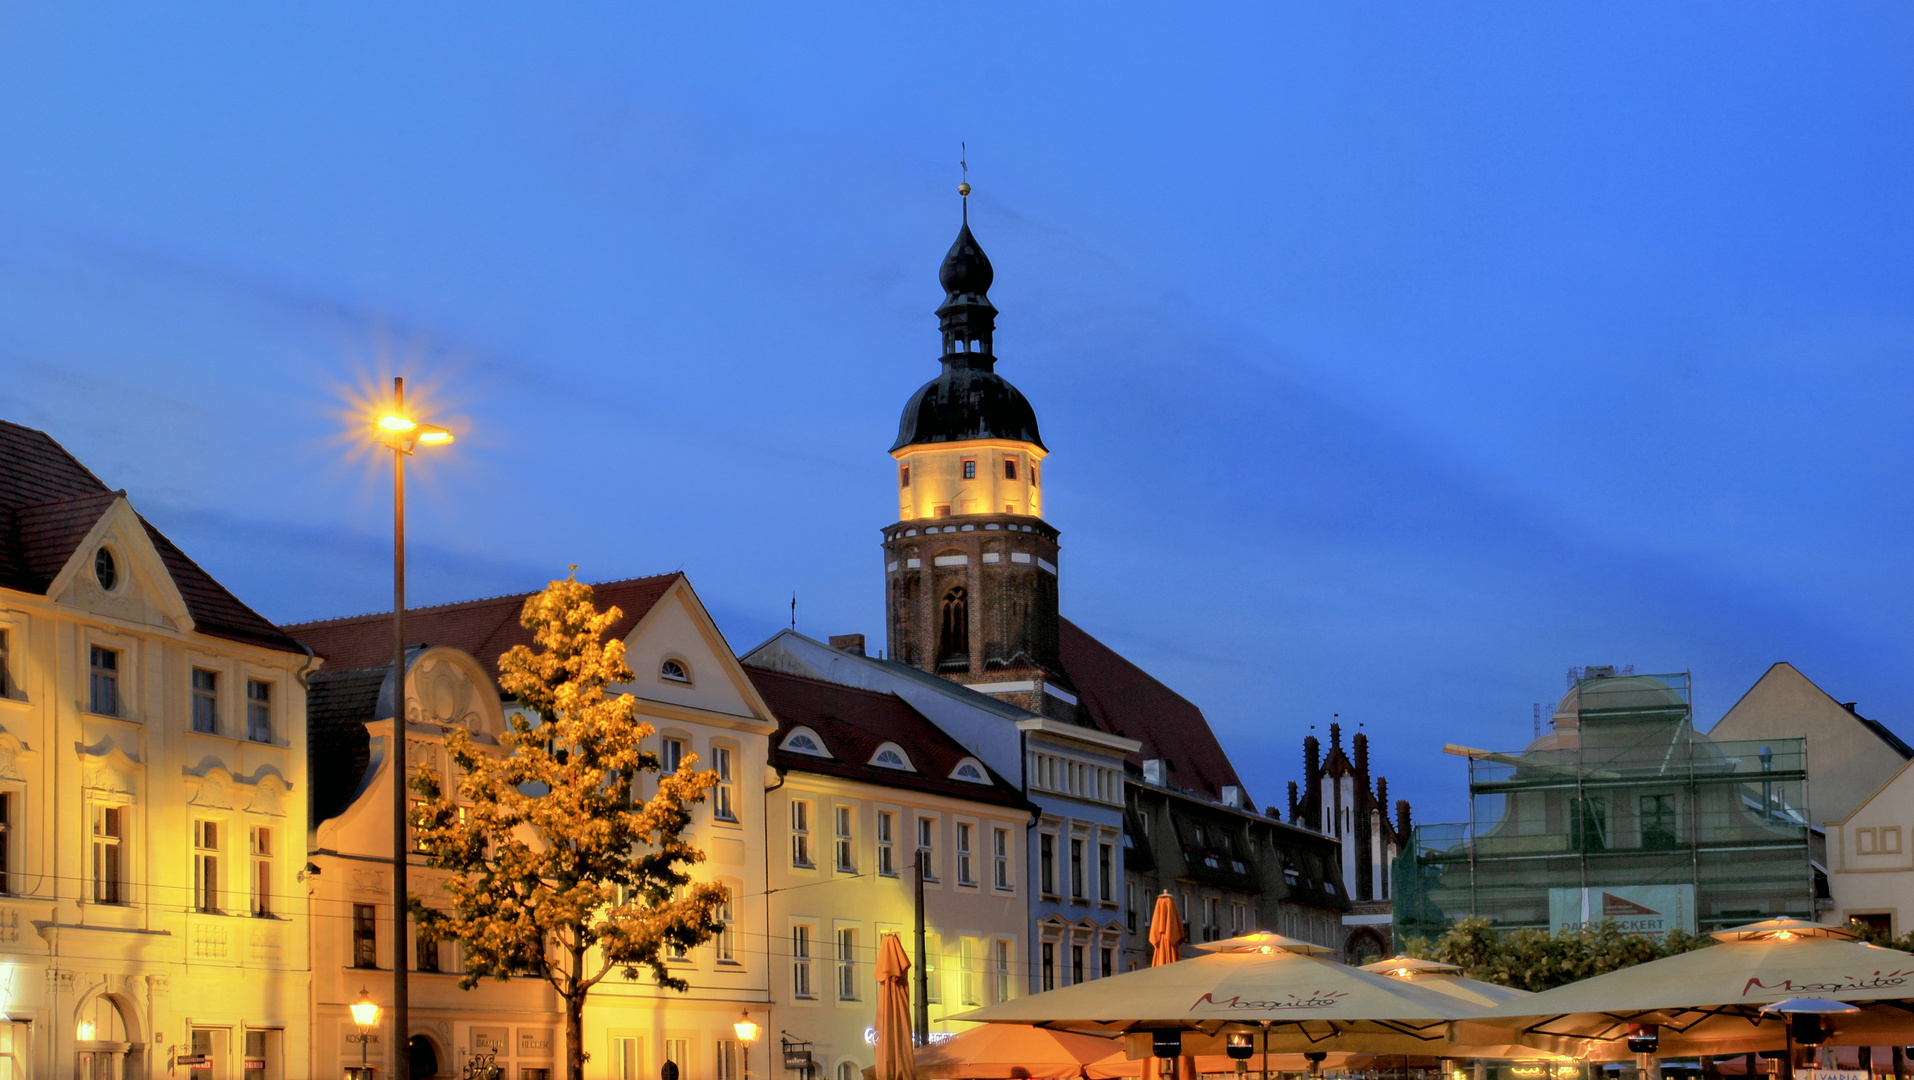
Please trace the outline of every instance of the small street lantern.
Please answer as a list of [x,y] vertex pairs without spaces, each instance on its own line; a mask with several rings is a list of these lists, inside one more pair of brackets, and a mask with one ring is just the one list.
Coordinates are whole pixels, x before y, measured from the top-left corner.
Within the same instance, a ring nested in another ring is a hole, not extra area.
[[370,998],[369,992],[362,986],[360,998],[348,1007],[353,1020],[361,1029],[358,1039],[361,1043],[362,1055],[361,1065],[354,1080],[369,1080],[370,1074],[367,1058],[368,1046],[373,1030],[379,1022],[382,1010],[378,1004]]
[[751,1017],[746,1009],[739,1020],[733,1024],[734,1032],[742,1047],[741,1072],[744,1080],[749,1080],[748,1054],[750,1046],[759,1037],[760,1027]]

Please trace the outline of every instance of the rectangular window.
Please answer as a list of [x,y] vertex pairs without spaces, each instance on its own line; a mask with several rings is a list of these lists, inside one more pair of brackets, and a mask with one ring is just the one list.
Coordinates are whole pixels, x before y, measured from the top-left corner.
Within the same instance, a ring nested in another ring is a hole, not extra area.
[[926,934],[926,986],[925,1001],[931,1004],[940,1004],[943,1000],[941,975],[939,967],[939,959],[941,955],[941,942],[938,934]]
[[1113,950],[1107,946],[1099,950],[1099,961],[1098,978],[1106,978],[1113,974]]
[[975,459],[967,459],[962,462],[963,467],[962,469],[963,479],[970,480],[976,478],[977,472],[977,464]]
[[613,1038],[613,1080],[641,1080],[640,1075],[641,1064],[639,1058],[638,1039],[629,1037]]
[[217,672],[195,668],[192,672],[192,731],[211,734],[217,733]]
[[1220,901],[1215,898],[1206,898],[1204,904],[1204,941],[1214,941],[1220,938],[1221,921],[1219,912],[1220,908]]
[[[668,942],[665,951],[667,960],[674,961],[689,961],[688,947],[676,942]],[[674,902],[683,899],[685,895],[684,886],[680,885],[671,888],[670,897]]]
[[662,772],[668,774],[676,773],[681,766],[684,756],[684,744],[682,740],[671,738],[666,738],[662,741],[661,766]]
[[1007,890],[1012,887],[1010,872],[1010,831],[1005,829],[994,829],[993,835],[994,883],[996,888]]
[[94,903],[118,904],[123,902],[124,867],[122,842],[124,838],[125,810],[121,807],[95,807],[92,820],[93,852]]
[[959,823],[955,825],[956,837],[957,875],[959,885],[974,886],[976,882],[972,871],[972,825],[965,823]]
[[736,963],[734,914],[732,902],[728,899],[715,906],[714,913],[720,925],[713,939],[715,958],[720,963]]
[[1004,479],[1013,481],[1017,479],[1017,460],[1014,458],[1004,458]]
[[810,843],[810,819],[811,803],[794,799],[791,804],[791,842],[792,864],[797,867],[809,867],[813,866]]
[[689,1040],[679,1039],[665,1039],[663,1043],[664,1060],[674,1063],[678,1068],[681,1076],[687,1075],[691,1067],[691,1059],[689,1053]]
[[1000,939],[995,942],[994,966],[996,999],[999,1002],[1011,1000],[1011,958],[1012,942]]
[[354,904],[353,909],[353,967],[371,969],[377,967],[377,910],[374,905]]
[[857,1000],[856,956],[857,940],[857,930],[853,928],[842,928],[837,931],[838,989],[838,999],[846,1001]]
[[441,971],[441,941],[437,933],[419,927],[414,933],[415,945],[415,970],[426,973],[437,973]]
[[910,468],[909,464],[903,464],[900,468],[900,488],[908,488],[911,483]]
[[1031,483],[1033,487],[1040,486],[1040,468],[1037,464],[1033,463],[1031,469]]
[[934,837],[935,821],[927,818],[918,818],[917,823],[918,840],[917,851],[921,858],[924,880],[935,881],[937,877],[934,850]]
[[713,757],[713,770],[717,775],[718,782],[714,790],[714,815],[718,820],[737,822],[734,806],[733,752],[731,748],[715,745],[712,749]]
[[1137,933],[1138,923],[1136,897],[1136,886],[1132,883],[1126,883],[1125,894],[1126,928],[1132,934]]
[[119,688],[119,654],[113,650],[93,645],[90,649],[90,690],[89,711],[99,715],[118,716],[121,710]]
[[1053,834],[1043,833],[1040,837],[1040,888],[1042,893],[1049,896],[1056,896],[1055,875],[1055,838]]
[[740,1080],[739,1061],[739,1043],[734,1040],[718,1039],[715,1046],[716,1066],[716,1080]]
[[834,809],[835,819],[835,865],[838,872],[855,873],[852,825],[853,821],[853,811],[851,807],[839,806]]
[[251,891],[251,912],[256,917],[267,917],[273,914],[273,867],[272,832],[270,828],[255,826],[250,831],[250,849],[252,858]]
[[1041,946],[1041,984],[1044,991],[1054,990],[1056,985],[1055,970],[1055,943],[1045,942]]
[[878,872],[885,876],[896,876],[897,872],[894,855],[894,827],[895,817],[893,813],[880,811],[877,815],[878,835]]
[[1071,979],[1072,985],[1080,984],[1085,981],[1084,958],[1085,946],[1072,944],[1071,949]]
[[269,1048],[278,1040],[274,1037],[279,1033],[263,1030],[247,1030],[244,1036],[245,1063],[244,1080],[266,1080],[268,1074]]
[[1649,795],[1640,798],[1641,846],[1648,849],[1670,849],[1678,846],[1677,801],[1674,795]]
[[1071,889],[1072,898],[1076,900],[1085,900],[1084,844],[1081,839],[1071,838],[1069,843],[1070,857]]
[[1099,844],[1098,881],[1098,900],[1107,903],[1114,902],[1113,882],[1112,884],[1114,850],[1111,844]]
[[982,1005],[981,988],[981,973],[978,969],[978,958],[976,954],[976,942],[970,938],[960,938],[960,986],[961,1004],[968,1006]]
[[271,684],[265,681],[248,679],[247,684],[247,739],[268,744],[273,741],[273,730],[271,700]]
[[220,826],[218,822],[194,821],[193,826],[194,866],[194,907],[201,912],[215,912],[219,910],[219,852]]
[[814,997],[812,977],[812,927],[800,924],[792,927],[792,964],[794,996],[807,999]]

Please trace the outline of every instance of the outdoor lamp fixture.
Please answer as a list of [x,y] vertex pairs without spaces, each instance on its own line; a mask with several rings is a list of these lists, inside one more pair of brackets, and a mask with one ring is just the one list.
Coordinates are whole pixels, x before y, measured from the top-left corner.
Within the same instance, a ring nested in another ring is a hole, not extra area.
[[1226,1050],[1227,1056],[1235,1061],[1236,1072],[1240,1075],[1247,1073],[1248,1061],[1254,1054],[1253,1036],[1248,1033],[1232,1033],[1227,1036]]
[[746,1010],[741,1013],[741,1018],[733,1024],[734,1033],[742,1047],[741,1067],[742,1076],[748,1080],[748,1054],[750,1046],[758,1038],[760,1031],[759,1025],[751,1019],[750,1013]]
[[1637,1054],[1654,1054],[1659,1047],[1659,1024],[1631,1024],[1628,1030],[1626,1041],[1628,1051]]
[[1794,1044],[1805,1046],[1819,1046],[1827,1040],[1829,1033],[1825,1018],[1832,1015],[1859,1013],[1861,1008],[1848,1002],[1822,998],[1791,998],[1761,1007],[1761,1012],[1782,1015],[1788,1022],[1789,1037]]
[[1310,1051],[1303,1055],[1308,1063],[1309,1074],[1313,1076],[1321,1076],[1322,1063],[1327,1056],[1325,1052],[1319,1051]]
[[79,1021],[76,1030],[77,1040],[83,1042],[89,1042],[94,1040],[96,1032],[95,1023],[90,1018]]
[[[405,411],[403,378],[395,377],[392,409],[375,420],[372,434],[377,442],[394,450],[394,646],[392,670],[394,729],[389,741],[392,783],[393,873],[395,897],[407,896],[408,808],[408,793],[404,778],[408,776],[405,757],[405,631],[405,531],[404,490],[405,460],[420,446],[438,446],[454,441],[450,430],[416,420]],[[408,963],[393,963],[393,1027],[401,1044],[409,1026]],[[394,941],[401,957],[410,938],[406,905],[393,904]],[[402,1052],[395,1057],[395,1080],[409,1080],[409,1062]]]
[[358,1080],[365,1080],[368,1074],[367,1058],[368,1046],[372,1030],[378,1023],[381,1012],[380,1007],[371,999],[368,991],[362,986],[360,998],[349,1007],[353,1020],[361,1029],[359,1039],[362,1050],[362,1062]]

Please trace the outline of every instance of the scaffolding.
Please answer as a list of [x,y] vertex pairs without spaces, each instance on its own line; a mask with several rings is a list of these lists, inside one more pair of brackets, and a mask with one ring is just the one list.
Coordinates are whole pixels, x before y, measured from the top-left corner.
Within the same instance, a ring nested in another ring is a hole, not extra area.
[[1487,917],[1498,929],[1564,930],[1609,918],[1633,932],[1707,931],[1771,916],[1816,917],[1818,835],[1809,825],[1805,739],[1716,742],[1693,730],[1689,675],[1603,675],[1578,680],[1557,710],[1552,728],[1519,754],[1449,747],[1469,759],[1469,822],[1418,826],[1396,865],[1394,919],[1398,942],[1411,935],[1434,937],[1463,916]]

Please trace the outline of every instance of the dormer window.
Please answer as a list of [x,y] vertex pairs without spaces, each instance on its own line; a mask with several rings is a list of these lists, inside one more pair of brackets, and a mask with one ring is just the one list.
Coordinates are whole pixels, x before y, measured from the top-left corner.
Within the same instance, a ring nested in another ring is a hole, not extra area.
[[951,779],[980,784],[990,784],[989,777],[979,762],[972,759],[964,759],[950,774]]
[[667,659],[662,662],[660,670],[660,678],[664,680],[690,684],[691,679],[687,669],[683,663],[674,659]]
[[894,769],[902,771],[915,771],[901,748],[894,744],[886,743],[880,747],[870,760],[869,764],[878,767]]
[[820,737],[807,728],[797,728],[790,733],[781,744],[781,748],[787,751],[821,757],[830,756],[824,747]]
[[109,592],[113,591],[117,583],[117,568],[116,561],[110,549],[103,546],[96,551],[94,563],[95,578],[102,589]]

